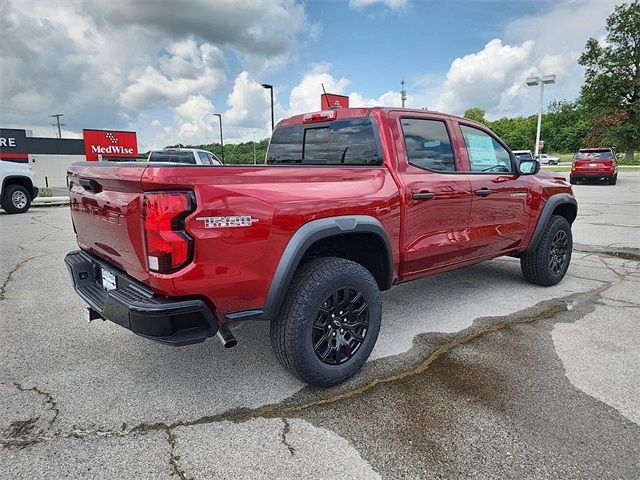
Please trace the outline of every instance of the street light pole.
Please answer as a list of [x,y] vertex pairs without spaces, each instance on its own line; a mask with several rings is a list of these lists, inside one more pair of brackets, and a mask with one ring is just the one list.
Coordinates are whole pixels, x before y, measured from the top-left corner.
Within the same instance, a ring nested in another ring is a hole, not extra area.
[[273,86],[265,83],[266,84],[261,84],[262,87],[270,90],[270,94],[271,112],[271,116],[272,132],[274,129],[274,109],[273,90]]
[[547,75],[540,77],[536,76],[527,78],[525,83],[529,86],[540,86],[540,96],[537,123],[536,138],[534,158],[538,159],[540,143],[541,127],[541,123],[543,107],[544,87],[545,84],[551,84],[556,82],[556,74],[553,75]]
[[224,147],[223,140],[222,121],[222,115],[220,114],[214,113],[213,115],[218,117],[219,119],[220,134],[221,150],[221,160],[224,165]]

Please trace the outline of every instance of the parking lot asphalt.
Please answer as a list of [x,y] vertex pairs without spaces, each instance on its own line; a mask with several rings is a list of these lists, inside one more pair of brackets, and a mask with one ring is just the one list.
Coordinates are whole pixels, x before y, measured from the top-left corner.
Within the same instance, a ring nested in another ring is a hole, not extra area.
[[85,323],[81,316],[83,303],[73,291],[62,258],[76,246],[67,207],[37,207],[22,215],[0,215],[2,253],[0,283],[0,476],[7,478],[436,478],[640,478],[640,214],[640,173],[621,172],[616,186],[576,185],[580,213],[573,229],[576,249],[568,276],[554,288],[535,287],[523,281],[517,259],[505,258],[401,285],[383,294],[384,312],[379,342],[359,375],[342,386],[327,390],[311,389],[283,371],[271,351],[267,323],[244,323],[236,330],[239,346],[225,351],[215,340],[177,349],[155,344],[108,322]]

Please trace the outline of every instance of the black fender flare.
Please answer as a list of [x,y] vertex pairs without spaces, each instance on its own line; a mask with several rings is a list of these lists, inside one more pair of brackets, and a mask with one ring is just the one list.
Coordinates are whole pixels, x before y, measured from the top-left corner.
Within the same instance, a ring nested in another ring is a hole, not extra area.
[[[566,204],[570,205],[575,208],[576,216],[577,214],[577,202],[574,196],[567,194],[555,194],[550,197],[545,204],[541,213],[538,218],[537,224],[525,253],[532,253],[537,247],[549,221],[554,211],[559,205]],[[570,223],[576,218],[575,215],[573,219]]]
[[371,233],[376,235],[382,240],[386,250],[388,275],[386,288],[390,288],[393,280],[393,259],[391,243],[383,226],[375,217],[364,215],[348,215],[343,216],[323,218],[311,221],[301,226],[290,239],[281,257],[272,279],[270,287],[262,309],[258,309],[227,313],[225,317],[229,320],[270,320],[277,315],[297,269],[304,255],[310,246],[321,239],[352,233]]
[[24,186],[28,191],[32,198],[30,199],[33,200],[37,194],[37,189],[34,189],[33,183],[31,179],[27,176],[17,175],[11,175],[4,178],[2,184],[2,189],[0,195],[4,195],[6,185],[11,184],[16,184]]

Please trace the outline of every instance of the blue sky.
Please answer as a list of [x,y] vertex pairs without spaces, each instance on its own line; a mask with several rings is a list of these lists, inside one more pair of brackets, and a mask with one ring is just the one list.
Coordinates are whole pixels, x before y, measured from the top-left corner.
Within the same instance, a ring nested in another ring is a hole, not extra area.
[[486,110],[489,118],[534,113],[536,106],[536,94],[522,83],[527,75],[557,73],[559,82],[548,90],[548,100],[576,97],[584,74],[576,61],[588,37],[604,38],[605,19],[615,4],[609,0],[505,1],[345,0],[341,1],[257,0],[179,0],[152,2],[145,0],[0,0],[3,14],[0,18],[0,66],[5,73],[0,81],[0,124],[31,129],[38,135],[52,135],[48,114],[64,112],[67,136],[78,136],[83,128],[128,129],[138,131],[141,150],[173,143],[200,143],[214,140],[218,126],[214,113],[222,113],[228,142],[268,137],[270,127],[268,93],[259,86],[263,82],[275,85],[277,119],[319,108],[320,82],[330,91],[351,96],[351,105],[400,105],[400,79],[405,78],[409,107],[425,107],[458,114],[475,105]]

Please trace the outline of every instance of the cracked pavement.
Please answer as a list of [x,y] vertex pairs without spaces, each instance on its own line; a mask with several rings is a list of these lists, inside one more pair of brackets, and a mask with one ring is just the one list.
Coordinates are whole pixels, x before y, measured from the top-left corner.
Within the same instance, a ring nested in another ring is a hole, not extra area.
[[76,248],[67,208],[34,208],[25,215],[0,215],[1,244],[0,335],[0,472],[8,478],[336,478],[477,478],[500,477],[555,478],[640,478],[640,262],[640,173],[623,172],[616,186],[576,185],[580,211],[574,229],[576,249],[567,278],[554,288],[533,287],[522,279],[517,259],[504,258],[396,287],[383,295],[385,315],[377,346],[361,373],[345,384],[329,390],[310,389],[283,371],[272,354],[266,323],[244,323],[236,331],[239,347],[225,351],[215,340],[177,349],[152,343],[108,322],[85,323],[80,315],[84,303],[74,294],[62,260],[68,251]]

